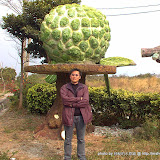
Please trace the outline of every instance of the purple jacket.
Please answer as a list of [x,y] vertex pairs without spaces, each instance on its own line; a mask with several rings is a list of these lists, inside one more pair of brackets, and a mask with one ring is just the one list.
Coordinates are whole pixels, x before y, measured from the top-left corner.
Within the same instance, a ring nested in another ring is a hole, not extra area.
[[76,107],[80,108],[81,113],[85,124],[86,124],[92,121],[92,111],[91,107],[89,103],[89,94],[87,86],[81,83],[78,84],[77,93],[77,97],[74,96],[74,92],[72,88],[71,83],[67,83],[61,87],[60,92],[62,99],[63,105],[64,105],[62,113],[62,120],[63,124],[67,126],[71,126],[73,123],[74,114],[75,110]]

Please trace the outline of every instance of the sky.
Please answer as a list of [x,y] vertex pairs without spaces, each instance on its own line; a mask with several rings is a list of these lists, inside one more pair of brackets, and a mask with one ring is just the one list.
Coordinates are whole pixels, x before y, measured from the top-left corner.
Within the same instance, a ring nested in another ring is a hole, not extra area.
[[[115,75],[119,76],[120,75],[132,76],[149,73],[152,74],[160,74],[160,63],[155,62],[151,57],[143,58],[141,56],[141,48],[152,48],[160,45],[160,21],[159,23],[160,15],[160,1],[156,0],[95,0],[82,0],[81,4],[96,8],[102,11],[102,13],[106,15],[106,19],[110,22],[109,23],[111,30],[111,38],[110,45],[106,53],[105,57],[116,57],[116,56],[128,58],[133,60],[136,64],[136,66],[118,67]],[[3,67],[11,67],[15,69],[18,75],[20,71],[20,59],[17,52],[17,44],[9,37],[8,33],[4,30],[0,29],[0,65]],[[1,6],[0,7],[0,18],[10,12],[9,10]],[[31,65],[41,64],[39,60],[32,60],[32,63],[29,64]],[[141,13],[143,12],[149,12],[147,13]],[[148,7],[141,7],[146,6]]]

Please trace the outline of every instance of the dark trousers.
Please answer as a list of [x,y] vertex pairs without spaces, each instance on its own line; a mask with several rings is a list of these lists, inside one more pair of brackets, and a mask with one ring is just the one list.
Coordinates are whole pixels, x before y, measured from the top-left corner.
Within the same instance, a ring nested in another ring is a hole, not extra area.
[[85,141],[84,136],[85,138],[85,133],[86,125],[84,124],[83,117],[81,116],[74,116],[74,118],[73,125],[71,126],[64,126],[65,132],[64,150],[65,153],[64,154],[64,160],[71,160],[72,144],[73,131],[74,127],[76,127],[77,139],[77,155],[80,160],[86,160],[85,153]]

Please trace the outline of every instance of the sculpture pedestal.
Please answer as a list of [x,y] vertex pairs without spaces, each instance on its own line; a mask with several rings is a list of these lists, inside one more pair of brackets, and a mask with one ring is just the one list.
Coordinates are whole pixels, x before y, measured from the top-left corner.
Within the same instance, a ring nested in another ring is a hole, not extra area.
[[[115,66],[111,66],[87,64],[57,64],[53,65],[40,65],[28,66],[23,69],[27,72],[29,72],[41,74],[55,74],[57,75],[56,88],[57,90],[56,97],[55,101],[53,105],[47,114],[45,122],[37,128],[35,132],[35,136],[41,136],[46,137],[52,139],[59,139],[62,128],[62,112],[63,106],[62,101],[60,95],[60,88],[65,84],[69,82],[70,82],[69,73],[70,70],[74,68],[77,68],[81,70],[82,72],[82,76],[80,82],[85,84],[85,79],[86,75],[93,74],[115,74],[116,72],[116,68]],[[93,126],[92,125],[88,125],[87,127],[87,131],[91,131],[93,130]]]

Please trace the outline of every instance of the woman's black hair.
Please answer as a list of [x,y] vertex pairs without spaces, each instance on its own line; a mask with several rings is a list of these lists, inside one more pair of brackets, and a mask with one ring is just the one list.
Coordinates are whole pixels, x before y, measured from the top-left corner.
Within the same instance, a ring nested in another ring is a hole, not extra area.
[[76,68],[75,68],[71,70],[70,69],[69,75],[71,75],[73,71],[78,71],[81,77],[82,75],[82,74],[81,70],[80,70]]

